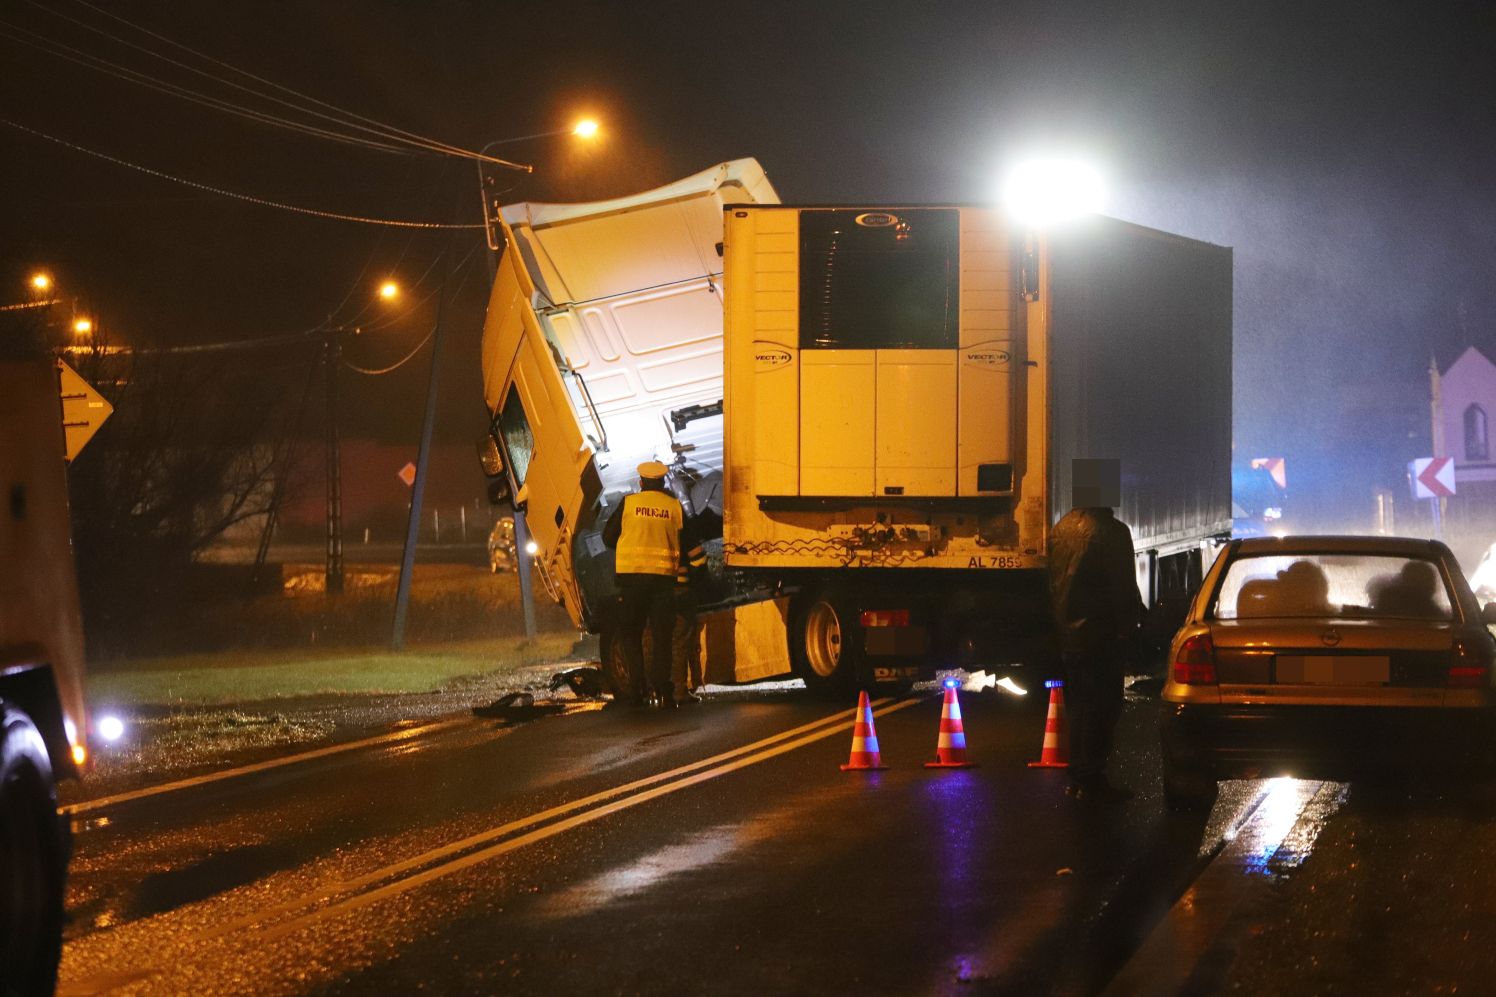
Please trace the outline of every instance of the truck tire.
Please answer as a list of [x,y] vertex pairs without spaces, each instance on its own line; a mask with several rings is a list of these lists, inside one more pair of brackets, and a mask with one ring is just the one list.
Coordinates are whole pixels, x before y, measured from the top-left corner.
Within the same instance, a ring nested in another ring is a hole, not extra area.
[[812,594],[797,604],[789,634],[791,663],[797,676],[803,680],[808,690],[815,694],[837,695],[849,692],[858,686],[862,662],[862,636],[856,607],[847,599],[830,590]]
[[627,665],[623,655],[616,627],[606,627],[599,634],[599,656],[605,691],[618,698],[630,688]]
[[41,736],[28,717],[18,710],[0,703],[0,813],[0,994],[52,994],[60,956],[66,858],[50,762]]

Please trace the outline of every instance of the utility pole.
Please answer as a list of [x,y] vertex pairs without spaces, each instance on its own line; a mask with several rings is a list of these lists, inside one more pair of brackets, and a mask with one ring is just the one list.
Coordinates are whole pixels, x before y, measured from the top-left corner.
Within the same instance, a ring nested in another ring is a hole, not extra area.
[[427,473],[437,405],[441,349],[448,288],[450,237],[442,252],[443,274],[435,326],[432,337],[432,354],[425,410],[411,497],[407,528],[398,583],[391,642],[392,650],[402,650],[405,645],[405,631],[410,591],[422,512],[423,494]]
[[328,595],[341,595],[344,590],[344,570],[342,532],[341,467],[338,383],[342,357],[341,330],[328,330],[324,343],[325,386],[326,392],[326,537],[325,588]]

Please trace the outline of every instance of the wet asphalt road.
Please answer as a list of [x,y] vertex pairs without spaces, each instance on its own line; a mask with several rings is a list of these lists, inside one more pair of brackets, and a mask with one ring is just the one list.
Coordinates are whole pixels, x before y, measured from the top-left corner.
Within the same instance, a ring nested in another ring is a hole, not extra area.
[[1113,771],[1139,792],[1133,803],[1112,810],[1080,806],[1063,795],[1063,773],[1028,769],[1043,736],[1043,706],[989,692],[962,697],[974,769],[930,772],[940,712],[939,695],[876,702],[886,772],[844,774],[852,710],[795,694],[738,695],[672,713],[585,710],[512,728],[470,717],[397,740],[79,813],[61,993],[1022,993],[1098,993],[1147,939],[1228,836],[1262,806],[1254,785],[1226,793],[1210,818],[1167,815],[1160,802],[1152,700],[1128,703]]

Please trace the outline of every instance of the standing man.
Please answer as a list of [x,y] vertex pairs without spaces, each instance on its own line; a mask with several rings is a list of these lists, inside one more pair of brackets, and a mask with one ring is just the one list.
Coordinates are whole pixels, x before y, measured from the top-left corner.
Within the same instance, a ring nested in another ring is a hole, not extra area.
[[[619,698],[632,705],[643,705],[650,686],[663,706],[674,706],[671,672],[676,580],[681,561],[684,514],[680,502],[665,489],[666,465],[655,460],[639,464],[640,490],[627,496],[602,531],[605,545],[616,548],[615,570],[622,601],[618,634],[628,671],[630,688],[620,691]],[[642,645],[643,633],[647,625],[651,636],[651,664],[646,684]]]
[[1077,799],[1116,804],[1131,797],[1132,791],[1111,785],[1104,770],[1112,750],[1114,730],[1121,713],[1126,652],[1141,620],[1142,607],[1135,572],[1133,539],[1129,527],[1115,517],[1112,506],[1120,504],[1120,466],[1117,461],[1075,460],[1072,467],[1073,507],[1055,526],[1050,534],[1049,583],[1052,606],[1059,634],[1073,730],[1069,793]]

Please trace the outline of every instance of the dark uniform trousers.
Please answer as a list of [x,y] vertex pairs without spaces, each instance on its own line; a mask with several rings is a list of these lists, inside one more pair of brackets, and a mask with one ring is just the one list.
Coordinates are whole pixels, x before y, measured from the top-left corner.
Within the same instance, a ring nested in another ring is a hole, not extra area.
[[1093,784],[1100,781],[1113,748],[1114,732],[1124,703],[1125,661],[1124,644],[1119,640],[1094,641],[1084,648],[1067,648],[1062,655],[1066,685],[1066,704],[1072,732],[1069,777],[1076,784]]
[[[633,695],[642,699],[650,686],[662,697],[672,690],[671,679],[672,649],[676,615],[675,596],[676,581],[674,575],[639,574],[630,573],[617,575],[621,596],[620,638]],[[647,625],[651,638],[651,658],[647,685],[642,657],[642,636]]]

